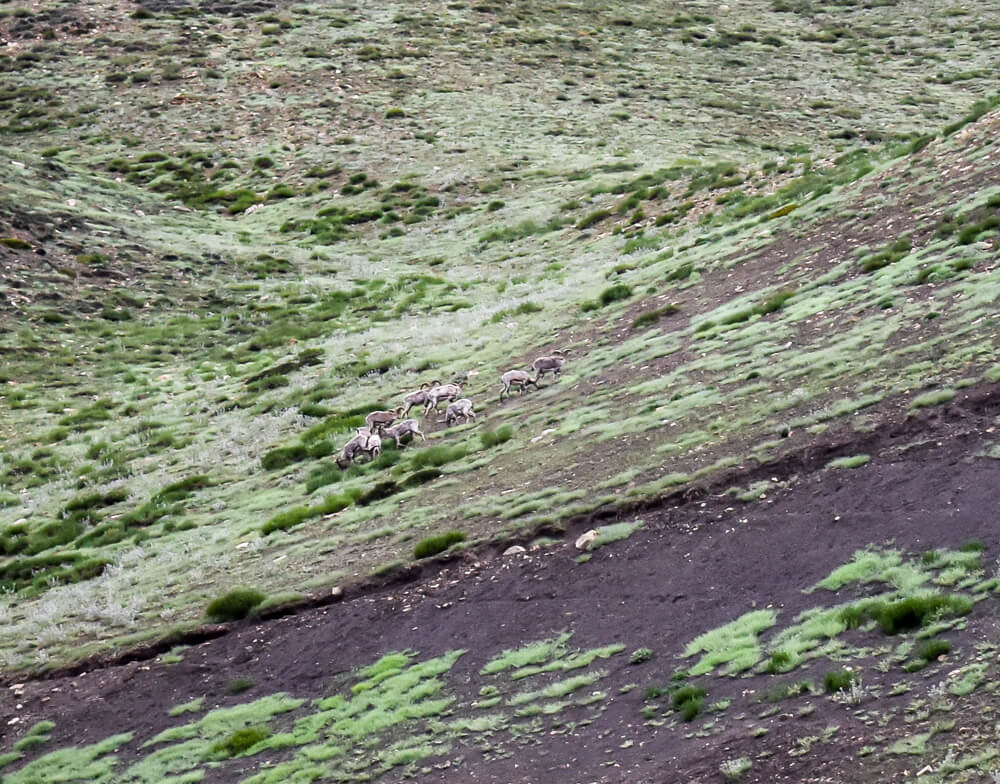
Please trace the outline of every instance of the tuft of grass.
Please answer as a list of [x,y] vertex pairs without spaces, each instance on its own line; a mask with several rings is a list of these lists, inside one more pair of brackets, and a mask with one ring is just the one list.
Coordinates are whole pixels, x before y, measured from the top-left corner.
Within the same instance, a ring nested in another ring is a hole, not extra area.
[[935,390],[916,397],[911,403],[911,409],[915,409],[934,406],[951,401],[955,396],[957,392],[953,389],[944,388],[946,389]]
[[174,717],[188,713],[195,713],[200,711],[204,702],[205,697],[200,697],[185,703],[179,704],[171,708],[168,712],[169,716]]
[[261,465],[266,470],[275,470],[280,469],[301,461],[308,459],[309,455],[307,448],[304,445],[299,444],[288,447],[284,447],[275,449],[268,452],[261,458]]
[[777,616],[774,610],[758,610],[747,613],[730,623],[704,633],[688,644],[682,655],[688,658],[702,652],[704,654],[690,672],[691,676],[709,673],[719,665],[726,664],[728,674],[737,673],[753,667],[761,658],[761,652],[758,636],[761,632],[774,626]]
[[862,258],[860,264],[863,272],[874,272],[898,261],[907,256],[912,248],[910,240],[906,238],[901,238],[879,250]]
[[257,683],[251,678],[240,677],[235,679],[228,684],[227,689],[228,692],[233,695],[240,694],[253,688]]
[[0,245],[17,250],[30,250],[32,246],[28,241],[15,237],[0,237]]
[[531,643],[516,649],[508,649],[491,659],[479,673],[483,675],[492,675],[510,669],[519,669],[532,665],[537,665],[552,659],[560,658],[565,651],[566,643],[571,635],[568,631],[556,637]]
[[265,536],[273,532],[286,529],[292,527],[313,516],[311,508],[306,506],[297,506],[272,516],[261,528],[261,533]]
[[950,653],[952,649],[952,645],[949,641],[942,639],[932,639],[922,642],[913,652],[915,656],[928,662],[934,661],[943,655]]
[[605,545],[627,538],[644,525],[644,521],[639,520],[632,522],[625,522],[603,526],[597,528],[597,537],[590,542],[587,549],[594,550]]
[[673,304],[668,305],[649,311],[644,312],[634,319],[631,326],[633,330],[654,324],[664,317],[678,313],[680,310],[680,306]]
[[324,466],[313,472],[307,479],[305,488],[308,495],[321,487],[327,486],[331,484],[339,483],[343,477],[343,471],[335,466]]
[[429,467],[438,467],[465,457],[468,449],[463,445],[450,446],[438,445],[422,449],[410,458],[410,465],[412,469],[419,469]]
[[685,262],[673,269],[665,276],[664,280],[668,282],[676,282],[685,280],[691,276],[695,270],[693,263],[689,262]]
[[599,299],[600,304],[603,308],[615,302],[625,300],[632,296],[632,288],[625,284],[616,284],[607,288],[600,294]]
[[848,689],[850,688],[855,679],[854,674],[847,670],[840,669],[827,672],[824,676],[824,689],[826,693],[831,694]]
[[254,746],[271,736],[270,728],[263,726],[253,726],[239,729],[210,747],[207,754],[216,759],[223,759],[236,757],[246,752]]
[[960,670],[961,676],[958,680],[953,682],[949,687],[949,692],[956,696],[964,696],[971,693],[986,680],[988,669],[988,665],[984,662],[979,662],[968,665]]
[[683,721],[688,722],[693,721],[702,710],[707,693],[704,688],[692,684],[688,684],[674,691],[671,696],[671,705],[674,711],[679,713]]
[[522,705],[540,699],[555,699],[568,695],[582,687],[588,686],[607,675],[606,671],[596,670],[583,675],[574,676],[556,682],[536,691],[528,691],[513,695],[509,700],[509,704],[513,706]]
[[582,230],[588,229],[612,215],[612,211],[608,209],[601,209],[590,213],[578,221],[575,228]]
[[837,468],[850,469],[857,468],[867,464],[870,460],[870,456],[866,454],[860,454],[858,455],[841,457],[830,461],[826,464],[826,468],[839,469]]
[[484,450],[509,441],[513,434],[513,427],[509,425],[503,425],[495,431],[485,431],[480,434],[480,439]]
[[884,633],[890,635],[919,628],[940,617],[953,617],[967,615],[972,611],[973,603],[970,598],[960,595],[927,594],[909,597],[892,602],[876,601],[867,604],[862,610],[877,622]]
[[440,553],[461,542],[465,541],[466,535],[460,531],[451,531],[435,536],[429,537],[421,541],[414,547],[413,554],[415,559],[423,559]]
[[783,308],[786,302],[797,294],[797,291],[789,289],[783,289],[771,295],[760,305],[755,307],[755,311],[762,315],[773,313]]
[[319,503],[313,506],[297,506],[275,515],[266,522],[261,528],[262,535],[267,535],[274,532],[292,527],[308,519],[339,512],[357,502],[364,494],[360,488],[350,488],[341,493],[328,495]]
[[775,651],[771,656],[764,668],[766,673],[775,674],[788,671],[794,662],[793,656],[788,651]]
[[206,616],[213,622],[217,623],[244,619],[258,605],[266,598],[265,594],[255,589],[243,588],[238,588],[212,601],[206,609]]
[[363,493],[357,500],[358,506],[366,506],[379,500],[389,497],[401,489],[399,485],[393,480],[388,480],[378,483]]
[[[119,747],[131,741],[134,734],[130,732],[111,736],[97,743],[85,746],[60,749],[30,762],[14,773],[4,777],[4,781],[13,784],[26,784],[33,782],[82,781],[106,781],[112,778],[119,759],[113,754]],[[0,756],[0,769],[23,756],[20,752],[10,752]]]
[[434,480],[442,475],[442,471],[437,468],[426,468],[414,472],[405,478],[402,483],[404,487],[414,487]]

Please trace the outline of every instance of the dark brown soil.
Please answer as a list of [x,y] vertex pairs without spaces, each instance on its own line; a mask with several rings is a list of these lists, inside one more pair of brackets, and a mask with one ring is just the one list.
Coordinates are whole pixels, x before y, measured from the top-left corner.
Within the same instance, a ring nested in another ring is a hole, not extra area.
[[[346,601],[263,622],[236,624],[225,634],[188,648],[181,663],[164,666],[153,659],[96,667],[81,674],[5,684],[0,716],[3,749],[9,749],[26,727],[43,718],[57,721],[50,748],[93,742],[127,729],[135,732],[135,747],[119,750],[124,761],[135,755],[141,742],[176,722],[166,715],[171,707],[206,694],[206,705],[228,705],[279,691],[309,698],[324,694],[332,679],[389,651],[411,649],[429,657],[460,646],[471,652],[457,663],[451,678],[476,694],[479,667],[497,652],[568,630],[576,647],[624,643],[627,652],[608,661],[607,706],[593,723],[530,745],[513,744],[510,756],[484,758],[476,747],[461,748],[462,762],[420,780],[448,782],[628,782],[719,781],[721,762],[742,756],[754,760],[741,782],[889,781],[904,777],[908,759],[883,752],[857,757],[875,733],[890,740],[927,729],[918,720],[905,725],[899,709],[885,726],[874,729],[861,712],[815,695],[810,713],[793,701],[763,719],[759,693],[774,687],[774,676],[710,679],[710,700],[734,700],[717,732],[694,736],[683,726],[652,727],[641,716],[647,686],[665,684],[673,672],[691,663],[676,657],[688,641],[755,608],[774,607],[788,620],[817,602],[803,591],[870,544],[887,544],[911,554],[977,540],[985,544],[984,564],[1000,555],[1000,518],[995,514],[1000,461],[982,455],[993,444],[998,400],[989,387],[920,419],[901,421],[874,432],[862,448],[873,460],[861,470],[815,469],[822,448],[755,471],[793,482],[791,488],[746,505],[711,489],[697,500],[674,502],[641,512],[646,526],[624,542],[595,551],[589,563],[577,563],[572,530],[566,541],[520,555],[474,554],[425,571],[418,581],[356,593]],[[999,643],[996,600],[979,602],[965,629],[947,633],[957,652],[970,651],[974,642]],[[986,702],[963,712],[960,721],[969,739],[995,719],[989,697],[972,697]],[[260,760],[213,772],[212,781],[238,781]],[[887,692],[895,676],[866,668],[866,683]],[[793,676],[820,682],[833,663],[823,660]],[[788,754],[835,724],[834,736],[801,755]],[[256,685],[245,695],[231,696],[225,687],[236,678],[250,678]],[[627,653],[643,646],[656,652],[649,662],[629,666]],[[903,705],[912,694],[880,698],[880,709]],[[928,670],[925,686],[942,679],[949,666]],[[751,735],[747,723],[769,730],[762,738]],[[624,684],[638,686],[620,695]]]

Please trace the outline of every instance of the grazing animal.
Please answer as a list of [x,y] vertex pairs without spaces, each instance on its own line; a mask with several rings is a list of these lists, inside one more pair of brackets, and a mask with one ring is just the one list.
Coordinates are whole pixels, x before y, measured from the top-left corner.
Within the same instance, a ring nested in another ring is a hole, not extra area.
[[537,358],[532,364],[532,368],[536,373],[534,381],[537,382],[546,372],[552,372],[557,379],[560,375],[562,366],[565,361],[565,357],[562,351],[557,350],[550,356],[545,356]]
[[412,436],[419,436],[422,440],[426,441],[425,435],[420,431],[418,421],[414,419],[405,419],[385,429],[381,435],[386,439],[393,439],[397,449],[400,445],[400,440],[407,435]]
[[457,384],[442,384],[438,380],[427,392],[424,415],[428,416],[432,410],[438,413],[440,402],[444,400],[455,400],[461,393],[461,385]]
[[476,416],[473,407],[472,401],[466,397],[453,402],[447,407],[444,420],[446,425],[450,425],[461,416],[466,422],[470,420],[475,420]]
[[341,455],[336,460],[337,464],[341,469],[345,468],[355,461],[362,454],[366,454],[370,460],[381,454],[381,437],[367,428],[358,428],[355,436],[343,447]]
[[393,423],[400,415],[402,411],[402,406],[392,410],[374,411],[368,414],[365,419],[368,428],[376,431],[380,431]]
[[537,388],[536,380],[532,378],[528,372],[521,370],[510,370],[502,374],[501,378],[502,388],[500,394],[500,401],[502,402],[505,394],[509,396],[511,387],[517,387],[522,395],[528,384],[533,385]]
[[427,389],[431,386],[425,382],[421,384],[419,390],[408,393],[403,399],[404,406],[401,414],[402,418],[408,416],[410,410],[415,406],[425,405],[427,398]]

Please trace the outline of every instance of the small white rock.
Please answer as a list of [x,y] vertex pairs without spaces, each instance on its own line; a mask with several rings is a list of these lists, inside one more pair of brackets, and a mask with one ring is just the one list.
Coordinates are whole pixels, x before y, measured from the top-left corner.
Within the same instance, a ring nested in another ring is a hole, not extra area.
[[513,545],[505,550],[503,553],[504,556],[516,555],[526,553],[527,551],[525,547],[518,545]]

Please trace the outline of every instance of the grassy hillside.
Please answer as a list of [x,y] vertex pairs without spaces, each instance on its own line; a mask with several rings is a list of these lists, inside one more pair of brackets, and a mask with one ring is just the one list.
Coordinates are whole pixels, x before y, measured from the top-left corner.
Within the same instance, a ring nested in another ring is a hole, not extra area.
[[[0,475],[0,650],[5,673],[51,666],[201,624],[210,601],[241,585],[262,591],[265,607],[408,568],[422,539],[455,530],[465,536],[455,549],[556,531],[585,514],[631,505],[765,463],[839,428],[865,433],[882,414],[938,405],[969,385],[997,382],[996,266],[1000,200],[995,161],[999,8],[917,3],[738,2],[729,5],[409,3],[369,7],[272,1],[107,3],[1,3],[0,178],[9,193],[0,204],[0,431],[4,440]],[[462,380],[480,415],[473,425],[424,424],[430,440],[341,473],[332,458],[369,410],[396,405],[405,392],[438,378]],[[570,357],[561,380],[499,405],[499,373],[558,347]],[[734,479],[733,496],[753,498],[762,488]]]

